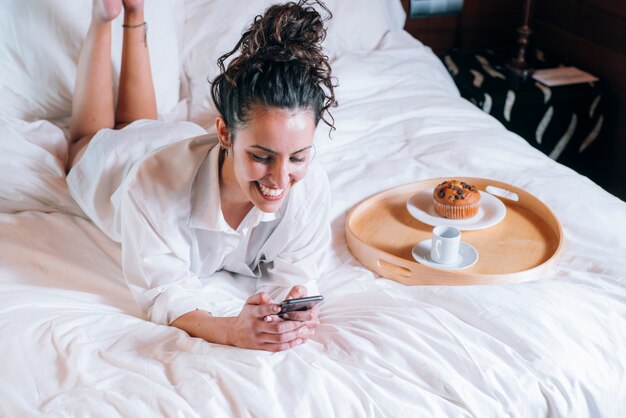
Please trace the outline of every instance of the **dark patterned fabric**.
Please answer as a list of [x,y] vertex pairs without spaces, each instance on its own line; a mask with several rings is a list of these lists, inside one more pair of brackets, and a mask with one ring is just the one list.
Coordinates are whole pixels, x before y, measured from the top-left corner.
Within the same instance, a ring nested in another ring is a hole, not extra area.
[[[520,135],[531,144],[555,160],[576,169],[584,164],[584,154],[600,135],[604,121],[602,91],[604,87],[602,82],[586,83],[549,87],[529,77],[525,80],[521,80],[512,75],[505,67],[506,63],[513,55],[513,51],[464,51],[452,49],[443,57],[443,61],[459,89],[462,96],[496,118],[508,129]],[[527,59],[531,67],[536,69],[558,67],[559,63],[549,62],[540,49],[527,53]]]

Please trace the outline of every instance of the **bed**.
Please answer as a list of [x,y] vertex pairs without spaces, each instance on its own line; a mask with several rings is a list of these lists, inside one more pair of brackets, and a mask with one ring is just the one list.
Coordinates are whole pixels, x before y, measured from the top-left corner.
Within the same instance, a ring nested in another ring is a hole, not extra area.
[[[0,276],[0,417],[54,416],[290,417],[623,417],[626,410],[626,204],[581,175],[551,160],[460,96],[438,57],[402,29],[405,17],[400,1],[364,0],[358,11],[348,1],[328,0],[335,17],[330,24],[326,44],[339,85],[333,138],[322,124],[316,134],[316,157],[328,172],[332,190],[332,241],[318,286],[325,297],[318,334],[304,346],[275,354],[206,343],[174,328],[149,323],[139,311],[121,274],[120,248],[85,217],[67,193],[64,167],[67,157],[67,126],[76,59],[88,22],[90,2],[43,2],[10,0],[0,6]],[[519,187],[541,199],[558,217],[565,235],[559,263],[539,280],[517,284],[481,286],[407,286],[381,277],[364,267],[351,255],[345,240],[345,217],[353,205],[378,192],[423,179],[454,176],[490,178]],[[237,39],[243,26],[271,1],[164,0],[147,4],[151,56],[160,115],[163,120],[191,120],[210,130],[215,111],[209,100],[207,78],[215,75],[217,57]],[[251,279],[222,272],[206,280],[206,291],[221,296],[220,314],[236,314],[255,286]],[[119,70],[120,30],[113,30],[114,69]]]

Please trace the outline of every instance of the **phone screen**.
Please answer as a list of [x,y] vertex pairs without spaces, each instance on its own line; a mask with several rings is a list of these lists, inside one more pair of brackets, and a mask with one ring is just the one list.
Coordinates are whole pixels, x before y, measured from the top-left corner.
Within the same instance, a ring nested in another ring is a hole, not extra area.
[[301,298],[285,300],[280,303],[281,311],[277,314],[280,316],[288,312],[299,311],[304,311],[310,309],[317,304],[323,301],[323,297],[320,295],[316,295],[318,296],[313,296]]

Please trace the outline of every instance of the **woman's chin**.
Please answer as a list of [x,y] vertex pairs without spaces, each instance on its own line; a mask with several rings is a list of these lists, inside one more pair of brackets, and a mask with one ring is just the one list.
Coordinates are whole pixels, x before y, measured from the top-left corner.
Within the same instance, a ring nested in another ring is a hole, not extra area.
[[275,195],[269,195],[263,193],[260,186],[257,182],[253,182],[253,196],[252,203],[261,211],[267,213],[271,213],[275,212],[279,209],[288,193],[289,189],[287,188],[283,190],[281,194]]

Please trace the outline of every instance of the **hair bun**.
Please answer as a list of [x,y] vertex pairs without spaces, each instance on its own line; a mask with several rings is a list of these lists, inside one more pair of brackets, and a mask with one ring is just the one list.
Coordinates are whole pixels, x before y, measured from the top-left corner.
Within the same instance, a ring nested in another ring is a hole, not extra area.
[[[281,107],[308,107],[315,110],[316,124],[321,119],[334,130],[333,118],[327,109],[336,106],[331,68],[321,45],[326,36],[325,21],[332,18],[332,12],[319,0],[300,0],[271,6],[261,15],[257,16],[232,50],[219,58],[218,63],[221,73],[213,83],[212,96],[220,112],[225,118],[227,125],[233,126],[245,119],[248,104],[256,102],[277,105]],[[324,10],[326,16],[322,17],[318,9]],[[225,63],[227,59],[231,59],[226,69]],[[329,116],[330,121],[324,117],[325,112]]]
[[309,56],[313,53],[321,54],[321,42],[326,38],[326,30],[323,22],[333,16],[323,3],[314,2],[327,12],[328,16],[325,20],[316,9],[306,0],[302,0],[297,3],[291,2],[281,5],[274,5],[268,8],[263,15],[257,16],[250,28],[242,37],[246,38],[241,46],[241,54],[252,56],[256,55],[282,61]]
[[265,60],[280,62],[290,61],[296,58],[292,51],[288,47],[275,45],[261,47],[256,53],[257,56]]

